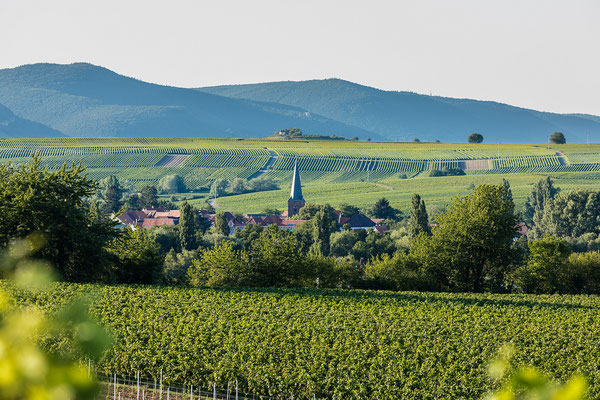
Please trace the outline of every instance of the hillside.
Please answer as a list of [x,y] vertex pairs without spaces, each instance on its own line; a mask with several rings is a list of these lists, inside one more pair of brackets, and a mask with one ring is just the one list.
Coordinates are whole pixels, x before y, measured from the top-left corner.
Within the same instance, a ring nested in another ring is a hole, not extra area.
[[151,84],[120,75],[107,69],[89,64],[78,63],[69,65],[47,64],[36,64],[0,70],[0,102],[10,109],[16,116],[44,124],[68,136],[83,137],[101,136],[111,137],[264,137],[282,128],[299,127],[307,133],[322,134],[332,134],[349,137],[357,136],[365,138],[373,135],[357,127],[351,127],[293,106],[227,98],[194,90]]
[[495,102],[430,96],[408,92],[385,91],[338,79],[295,82],[291,81],[200,88],[201,91],[235,98],[269,102],[299,107],[349,125],[359,127],[391,140],[409,141],[416,137],[426,141],[464,142],[470,132],[481,132],[487,142],[517,143],[530,142],[545,142],[550,133],[561,130],[570,142],[586,142],[586,134],[600,133],[600,117],[587,115],[546,113]]
[[6,107],[0,104],[0,138],[40,138],[59,137],[64,136],[63,134],[42,124],[21,118],[17,116],[10,110]]

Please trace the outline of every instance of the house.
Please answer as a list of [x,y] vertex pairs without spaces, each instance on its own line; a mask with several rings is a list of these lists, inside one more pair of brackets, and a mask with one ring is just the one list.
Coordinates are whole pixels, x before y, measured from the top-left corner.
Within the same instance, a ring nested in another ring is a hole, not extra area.
[[179,224],[180,214],[180,210],[147,209],[143,209],[142,211],[128,210],[117,216],[113,215],[113,218],[121,223],[117,226],[119,227],[129,226],[134,229],[141,227],[145,229],[149,229],[155,226],[173,226]]

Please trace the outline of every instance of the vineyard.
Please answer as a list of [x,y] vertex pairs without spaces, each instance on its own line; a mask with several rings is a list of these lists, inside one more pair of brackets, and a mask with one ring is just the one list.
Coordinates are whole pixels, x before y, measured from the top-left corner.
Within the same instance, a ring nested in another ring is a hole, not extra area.
[[[10,162],[17,164],[26,163],[34,153],[38,153],[49,168],[56,168],[65,163],[81,163],[88,168],[89,176],[97,180],[114,174],[127,186],[138,190],[148,184],[155,184],[166,175],[178,175],[182,177],[188,190],[206,190],[217,179],[250,178],[262,176],[279,180],[282,190],[258,194],[253,197],[233,196],[219,200],[218,204],[236,211],[259,212],[254,202],[281,208],[286,196],[286,187],[290,182],[294,163],[298,161],[303,184],[312,196],[311,200],[333,203],[343,198],[362,206],[371,203],[375,194],[404,201],[410,190],[423,194],[428,202],[441,205],[471,184],[495,181],[492,177],[510,176],[511,183],[517,176],[528,175],[527,186],[544,174],[563,177],[567,183],[569,174],[587,173],[585,187],[597,187],[594,177],[600,172],[600,145],[561,145],[550,148],[546,145],[526,144],[474,144],[329,141],[294,141],[247,139],[222,139],[70,138],[53,139],[0,139],[0,163]],[[460,167],[469,175],[457,185],[448,177],[428,179],[428,170]],[[350,185],[355,192],[331,198],[336,185]],[[514,187],[517,202],[523,202],[529,187]],[[375,182],[382,186],[365,186]]]
[[[577,373],[585,375],[590,383],[590,398],[600,397],[600,361],[596,350],[600,337],[600,299],[594,296],[557,296],[370,292],[366,291],[254,290],[226,290],[57,284],[50,292],[22,292],[9,287],[20,304],[33,303],[48,311],[80,295],[92,294],[91,312],[115,335],[115,345],[97,365],[100,372],[133,375],[138,371],[145,376],[157,378],[162,368],[164,382],[180,382],[208,390],[238,380],[241,390],[288,398],[353,399],[377,398],[387,399],[480,398],[493,387],[487,375],[488,363],[504,343],[512,342],[517,350],[514,362],[519,365],[534,365],[561,381]],[[58,345],[48,338],[44,344],[53,348]]]

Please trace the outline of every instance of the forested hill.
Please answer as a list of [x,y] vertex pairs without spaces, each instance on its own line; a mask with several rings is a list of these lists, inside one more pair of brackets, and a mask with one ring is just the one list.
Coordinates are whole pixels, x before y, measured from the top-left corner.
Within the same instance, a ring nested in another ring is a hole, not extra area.
[[[365,139],[374,135],[370,132],[319,116],[297,107],[224,97],[195,90],[157,85],[126,77],[104,68],[84,63],[66,65],[52,64],[36,64],[0,70],[0,102],[18,117],[30,120],[47,126],[46,136],[53,132],[52,136],[68,135],[77,137],[96,136],[125,137],[265,137],[280,129],[292,127],[299,127],[306,133],[335,135],[349,137],[358,136]],[[42,135],[40,129],[20,129],[17,123],[0,127],[0,137],[37,137]]]
[[487,142],[546,142],[548,135],[556,131],[562,131],[570,142],[584,142],[587,134],[600,136],[600,117],[577,114],[570,115],[541,112],[489,101],[482,101],[431,96],[408,92],[385,91],[338,79],[328,79],[297,82],[291,81],[198,88],[203,92],[236,98],[275,103],[299,107],[349,125],[356,126],[382,136],[389,140],[411,140],[416,137],[422,140],[440,140],[446,142],[464,142],[470,132],[479,132],[483,134]]
[[0,104],[0,138],[20,138],[24,137],[33,138],[38,138],[59,137],[64,136],[63,134],[42,124],[21,118],[15,115],[6,107]]

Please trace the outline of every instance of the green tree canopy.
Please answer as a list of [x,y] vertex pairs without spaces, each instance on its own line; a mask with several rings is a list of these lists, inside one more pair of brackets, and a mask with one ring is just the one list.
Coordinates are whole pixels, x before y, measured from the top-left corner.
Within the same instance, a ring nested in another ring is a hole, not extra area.
[[559,191],[559,189],[554,187],[552,179],[549,176],[538,181],[534,186],[530,195],[529,195],[524,207],[523,216],[526,223],[533,224],[535,214],[541,215],[548,200],[553,199]]
[[101,211],[106,214],[115,213],[120,210],[124,203],[121,201],[123,190],[116,176],[112,175],[106,178],[105,178],[100,181],[102,198],[103,198],[103,202],[101,207]]
[[482,143],[484,138],[483,137],[481,134],[477,133],[471,133],[473,134],[469,135],[468,140],[469,143]]
[[186,186],[182,177],[178,175],[167,175],[160,179],[158,185],[158,189],[161,193],[166,194],[182,193],[186,191]]
[[97,212],[90,213],[85,201],[99,189],[97,182],[87,177],[85,169],[78,165],[66,166],[53,170],[41,167],[41,159],[35,155],[31,162],[18,167],[7,164],[0,166],[0,247],[5,247],[15,239],[24,239],[33,234],[41,235],[45,244],[35,256],[51,261],[64,279],[74,281],[107,280],[108,259],[105,245],[118,234],[114,222],[100,217]]
[[141,206],[144,208],[153,208],[158,207],[158,191],[155,185],[147,185],[142,188],[140,196]]
[[411,205],[411,211],[409,223],[409,236],[414,237],[423,232],[429,234],[430,232],[428,215],[426,209],[425,203],[418,194],[413,194]]
[[411,253],[422,265],[440,289],[446,289],[466,291],[503,290],[506,284],[505,278],[509,267],[514,260],[515,254],[512,244],[517,228],[517,218],[514,213],[514,204],[508,197],[507,189],[502,186],[485,184],[477,187],[474,192],[466,196],[455,198],[449,209],[437,217],[438,226],[432,230],[432,237],[427,237],[422,234],[416,238]]
[[402,215],[401,211],[394,208],[390,205],[389,201],[385,198],[380,198],[375,204],[369,213],[371,217],[386,219],[396,221],[402,219]]
[[564,144],[566,143],[566,139],[563,133],[561,132],[554,132],[550,137],[549,139],[551,143],[556,144]]

